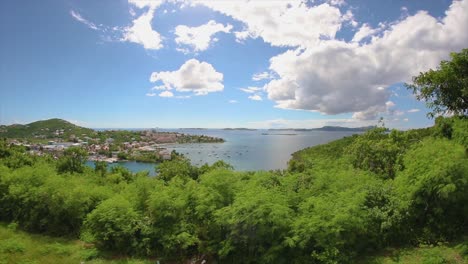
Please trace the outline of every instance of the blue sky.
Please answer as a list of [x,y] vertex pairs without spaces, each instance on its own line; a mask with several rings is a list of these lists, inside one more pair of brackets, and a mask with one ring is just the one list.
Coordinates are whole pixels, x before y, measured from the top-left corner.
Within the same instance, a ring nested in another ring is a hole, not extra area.
[[468,0],[459,1],[437,0],[425,1],[353,0],[305,1],[147,1],[143,0],[115,1],[45,1],[1,1],[0,6],[0,88],[0,124],[25,123],[37,120],[58,117],[89,127],[125,128],[146,127],[254,127],[258,128],[301,127],[320,127],[324,125],[362,126],[376,124],[379,117],[384,117],[387,126],[401,129],[429,126],[434,122],[426,118],[427,109],[404,88],[403,84],[420,72],[436,67],[439,61],[448,58],[450,52],[468,47]]

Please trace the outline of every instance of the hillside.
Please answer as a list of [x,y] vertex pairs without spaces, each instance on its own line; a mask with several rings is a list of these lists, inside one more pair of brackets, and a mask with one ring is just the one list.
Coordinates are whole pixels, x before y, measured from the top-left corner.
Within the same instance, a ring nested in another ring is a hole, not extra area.
[[[65,239],[62,246],[55,243],[45,249],[65,255],[69,253],[74,260],[63,260],[64,264],[95,257],[125,258],[140,257],[146,260],[158,260],[162,263],[182,263],[186,260],[210,263],[444,263],[466,263],[467,251],[468,155],[468,119],[464,117],[437,118],[435,127],[405,131],[389,130],[382,127],[325,144],[295,152],[286,171],[234,171],[232,166],[222,161],[197,167],[181,155],[158,164],[158,177],[150,177],[144,172],[134,174],[122,167],[108,171],[105,166],[94,170],[79,163],[79,150],[71,150],[58,159],[28,155],[23,148],[0,141],[0,222],[10,226],[2,234],[0,227],[0,257],[13,263],[25,260],[16,258],[24,254],[29,259],[37,259],[25,232],[15,233],[15,228],[35,234],[50,235],[72,240],[94,251],[77,253]],[[53,254],[47,263],[60,256]]]
[[51,119],[38,121],[23,125],[19,124],[15,124],[7,126],[4,125],[0,126],[0,137],[12,138],[35,139],[53,139],[57,138],[68,139],[71,135],[80,136],[84,136],[82,135],[90,136],[96,132],[91,129],[78,126],[71,123],[61,119],[55,118]]

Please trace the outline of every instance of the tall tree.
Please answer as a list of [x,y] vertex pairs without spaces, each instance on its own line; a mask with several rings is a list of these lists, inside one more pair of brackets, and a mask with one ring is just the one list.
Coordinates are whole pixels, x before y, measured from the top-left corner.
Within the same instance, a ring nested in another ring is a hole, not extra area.
[[70,147],[64,151],[63,155],[58,162],[57,167],[58,165],[58,170],[60,173],[67,172],[73,172],[82,173],[84,169],[84,164],[86,161],[88,155],[87,151],[79,147]]
[[427,106],[433,110],[427,115],[433,117],[439,114],[452,113],[456,115],[468,115],[468,49],[464,49],[459,53],[451,53],[451,61],[442,61],[436,70],[431,70],[421,73],[417,76],[413,77],[413,83],[404,85],[416,95],[417,99],[425,101]]

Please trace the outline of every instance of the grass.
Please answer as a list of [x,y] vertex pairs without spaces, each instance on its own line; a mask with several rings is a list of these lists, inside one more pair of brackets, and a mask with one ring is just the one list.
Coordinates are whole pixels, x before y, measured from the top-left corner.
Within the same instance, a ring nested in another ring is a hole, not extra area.
[[[157,263],[157,260],[143,260],[131,258],[119,257],[103,257],[95,247],[82,241],[63,238],[59,238],[27,233],[16,229],[16,224],[8,224],[0,223],[0,264],[6,264],[15,263],[22,264],[37,264],[41,263],[54,264],[72,263],[101,264],[113,263],[118,264],[142,264]],[[361,264],[393,264],[397,263],[412,264],[463,264],[468,263],[468,239],[464,243],[442,244],[435,246],[428,246],[424,245],[416,248],[389,249],[377,255],[364,258]]]
[[382,252],[378,255],[366,258],[361,264],[393,264],[397,263],[412,264],[464,264],[468,263],[468,242],[465,238],[465,242],[457,243],[433,245],[424,245],[414,248],[389,249],[384,252]]
[[128,263],[136,264],[157,263],[154,261],[151,262],[143,260],[124,258],[123,257],[106,259],[100,256],[100,254],[94,246],[79,240],[74,240],[63,238],[50,237],[42,235],[27,233],[16,229],[16,224],[0,224],[0,264],[34,264],[45,263],[50,264],[79,263],[107,263]]

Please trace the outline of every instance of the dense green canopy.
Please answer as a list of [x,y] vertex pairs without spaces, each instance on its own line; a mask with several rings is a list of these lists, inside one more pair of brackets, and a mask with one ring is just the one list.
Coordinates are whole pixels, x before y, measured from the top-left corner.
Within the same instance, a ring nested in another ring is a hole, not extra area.
[[0,142],[0,221],[15,222],[25,230],[60,236],[78,237],[97,246],[103,252],[155,258],[164,261],[206,259],[223,263],[354,263],[357,257],[370,254],[389,246],[401,246],[449,241],[468,235],[468,160],[466,149],[468,119],[460,117],[439,118],[436,127],[402,132],[378,128],[364,133],[300,151],[294,154],[287,171],[235,172],[230,165],[222,162],[195,168],[182,156],[174,155],[174,160],[159,164],[159,176],[149,178],[147,173],[133,174],[121,166],[108,171],[103,163],[93,169],[83,166],[84,157],[78,149],[70,149],[58,160],[45,156],[31,156],[22,148]]
[[413,84],[406,84],[407,88],[413,91],[418,100],[426,101],[426,105],[434,111],[428,114],[432,117],[441,114],[452,113],[456,115],[468,115],[468,49],[464,49],[458,53],[451,53],[451,61],[442,61],[437,69],[421,73],[413,78]]

